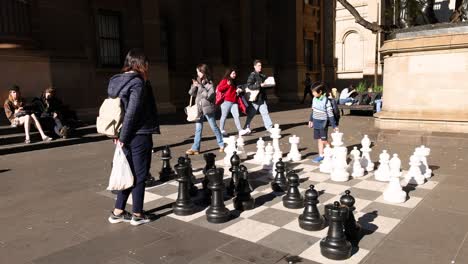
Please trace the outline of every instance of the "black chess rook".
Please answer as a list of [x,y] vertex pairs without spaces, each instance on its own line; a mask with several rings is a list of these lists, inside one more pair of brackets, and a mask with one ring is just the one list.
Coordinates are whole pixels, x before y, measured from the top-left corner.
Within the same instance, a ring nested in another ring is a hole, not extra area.
[[250,210],[254,208],[255,204],[255,200],[251,197],[252,187],[251,187],[249,182],[248,181],[248,173],[247,169],[244,165],[240,165],[240,175],[236,188],[236,196],[233,201],[235,209],[241,211]]
[[209,182],[208,187],[211,191],[212,195],[211,196],[211,204],[206,212],[207,221],[211,223],[223,223],[229,221],[231,217],[230,215],[230,211],[225,207],[223,194],[224,192],[224,184],[223,179],[224,169],[220,168],[213,168],[208,170],[207,174]]
[[179,183],[178,192],[178,196],[173,206],[173,210],[174,214],[182,216],[189,215],[194,212],[194,206],[191,200],[189,192],[189,185],[190,179],[188,174],[187,163],[183,157],[179,158],[178,163],[175,167],[177,174],[177,179],[176,179]]
[[211,153],[206,153],[203,155],[205,162],[205,166],[203,170],[204,178],[202,182],[202,185],[204,190],[208,190],[208,179],[207,174],[209,170],[215,167],[215,160],[216,156],[215,154],[210,152]]
[[230,159],[231,167],[229,170],[231,173],[231,178],[228,186],[226,189],[227,195],[232,196],[230,197],[234,196],[237,184],[238,184],[239,178],[239,174],[240,158],[235,151]]
[[303,198],[300,192],[298,187],[299,185],[299,177],[295,171],[292,171],[288,173],[288,188],[287,192],[285,196],[283,196],[283,204],[286,208],[293,209],[298,209],[304,207],[304,203]]
[[159,171],[160,176],[160,180],[161,182],[165,182],[173,179],[174,177],[174,172],[171,167],[170,162],[171,158],[171,152],[169,146],[166,145],[161,154],[162,166],[160,173]]
[[287,189],[287,180],[285,176],[285,171],[286,171],[285,167],[285,163],[283,162],[281,158],[280,158],[278,162],[276,164],[276,174],[274,179],[271,183],[271,187],[274,192],[285,192]]
[[349,215],[344,224],[345,232],[345,234],[347,238],[352,244],[356,244],[359,240],[361,228],[359,224],[356,221],[354,215],[355,208],[354,206],[355,202],[355,198],[351,195],[349,190],[346,190],[344,195],[340,197],[340,203],[345,206],[348,207],[349,213]]
[[323,216],[319,212],[317,205],[319,203],[318,199],[319,193],[315,190],[314,185],[310,185],[309,189],[305,193],[305,206],[303,214],[300,215],[298,219],[300,227],[305,230],[312,231],[317,231],[322,229],[326,226],[326,222]]
[[329,222],[329,227],[328,231],[327,236],[320,241],[321,254],[325,257],[329,259],[336,260],[345,260],[351,257],[352,249],[352,245],[346,238],[344,230],[344,223],[348,217],[349,209],[345,206],[341,206],[339,202],[335,200],[334,204],[329,204],[325,206],[325,211],[326,217]]
[[193,169],[190,157],[186,154],[185,157],[186,163],[187,161],[187,167],[189,178],[189,193],[192,197],[196,196],[198,192],[198,188],[195,185],[196,178],[195,177],[193,174]]

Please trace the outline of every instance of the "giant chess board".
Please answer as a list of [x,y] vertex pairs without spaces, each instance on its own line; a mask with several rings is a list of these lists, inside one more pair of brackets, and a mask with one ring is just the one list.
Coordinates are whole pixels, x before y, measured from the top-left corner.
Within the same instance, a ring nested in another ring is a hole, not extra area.
[[[173,180],[146,189],[144,209],[150,212],[156,208],[167,208],[167,216],[272,248],[289,254],[320,263],[358,263],[402,221],[424,198],[438,184],[436,175],[423,185],[418,186],[402,184],[409,197],[406,202],[399,204],[389,204],[383,198],[383,193],[388,183],[375,181],[373,171],[362,177],[344,182],[335,182],[330,180],[330,175],[319,172],[319,167],[308,160],[287,164],[288,168],[296,170],[300,178],[300,190],[303,194],[310,185],[314,185],[316,190],[320,192],[318,208],[322,214],[324,205],[338,201],[345,190],[350,190],[356,201],[355,218],[363,229],[363,235],[358,244],[353,250],[352,258],[342,261],[333,261],[322,256],[320,252],[320,240],[326,236],[328,228],[316,232],[303,230],[299,227],[298,218],[304,209],[289,209],[284,207],[281,199],[282,193],[276,193],[271,190],[270,183],[273,173],[254,163],[252,159],[253,153],[248,153],[250,158],[241,163],[248,167],[249,175],[249,181],[254,189],[252,195],[255,199],[255,209],[241,212],[235,210],[231,199],[225,198],[226,207],[232,211],[232,220],[222,224],[211,224],[206,219],[205,213],[207,206],[202,203],[201,191],[193,200],[197,207],[196,213],[188,216],[178,216],[171,213],[170,206],[177,198],[178,193],[178,182]],[[194,167],[194,174],[197,179],[197,187],[201,188],[201,180],[204,176],[201,168]],[[229,170],[225,168],[224,177],[226,186],[231,176]],[[115,199],[115,195],[108,191],[102,191],[101,194]],[[216,161],[217,167],[223,167],[223,159]],[[132,203],[131,196],[128,203]]]

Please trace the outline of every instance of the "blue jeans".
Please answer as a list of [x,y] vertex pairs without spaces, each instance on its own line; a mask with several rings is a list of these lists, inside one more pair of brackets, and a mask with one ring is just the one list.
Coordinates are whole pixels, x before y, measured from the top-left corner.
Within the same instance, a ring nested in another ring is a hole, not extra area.
[[230,111],[234,119],[235,124],[239,132],[242,129],[240,121],[239,114],[238,104],[233,102],[225,101],[221,104],[221,110],[220,127],[221,131],[224,131],[225,122]]
[[203,124],[205,120],[205,118],[208,122],[216,137],[219,147],[224,147],[224,144],[222,135],[216,123],[215,114],[211,114],[209,115],[203,115],[195,124],[195,131],[194,144],[193,144],[191,149],[194,150],[198,151],[200,150],[200,146],[203,128]]
[[133,213],[142,213],[145,193],[145,182],[150,170],[152,153],[153,142],[151,134],[143,134],[141,135],[135,135],[128,145],[125,145],[123,149],[128,161],[134,176],[134,186],[128,189],[118,192],[115,208],[125,210],[125,207],[130,194],[132,194]]
[[376,106],[376,112],[380,112],[382,107],[382,99],[378,99],[374,101],[374,103]]
[[339,99],[339,104],[343,105],[343,104],[351,102],[354,102],[354,99],[350,97],[349,97],[345,99]]
[[251,102],[250,103],[247,110],[247,116],[245,126],[245,128],[250,128],[250,124],[254,116],[256,115],[257,111],[259,111],[262,117],[265,129],[269,130],[272,126],[272,122],[271,119],[269,115],[268,107],[265,100],[261,99],[257,103]]

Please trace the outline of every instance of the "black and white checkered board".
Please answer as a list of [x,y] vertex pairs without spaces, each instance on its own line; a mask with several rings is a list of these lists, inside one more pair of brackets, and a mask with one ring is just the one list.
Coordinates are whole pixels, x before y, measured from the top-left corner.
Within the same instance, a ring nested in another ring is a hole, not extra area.
[[[364,235],[355,249],[351,258],[345,261],[334,261],[324,258],[320,252],[319,241],[326,236],[328,228],[315,232],[307,231],[300,228],[298,222],[298,217],[304,209],[287,209],[282,204],[281,194],[272,192],[269,183],[272,175],[271,171],[263,170],[262,166],[254,163],[253,160],[246,160],[243,164],[247,166],[249,173],[249,181],[254,188],[252,195],[255,199],[256,206],[253,210],[242,212],[235,211],[231,199],[225,202],[227,208],[232,210],[233,219],[223,224],[212,224],[207,222],[205,214],[206,207],[198,206],[196,213],[189,216],[177,216],[170,212],[167,216],[253,242],[294,255],[320,263],[358,263],[418,205],[422,200],[438,183],[435,176],[422,186],[407,186],[403,188],[409,193],[409,198],[404,204],[390,204],[383,200],[382,194],[388,183],[376,181],[372,172],[358,179],[352,179],[346,182],[332,182],[328,174],[319,173],[318,166],[312,164],[310,160],[303,160],[297,163],[290,163],[289,167],[299,171],[301,182],[300,189],[303,194],[312,183],[320,193],[319,202],[319,210],[323,214],[323,205],[337,201],[344,192],[349,189],[356,200],[355,217],[364,230]],[[146,190],[144,209],[149,210],[171,204],[176,200],[178,182],[171,181]],[[194,175],[200,180],[204,177],[200,168],[194,168]],[[225,182],[229,183],[230,173],[225,167]],[[103,195],[114,198],[116,197],[108,191],[102,191]],[[215,164],[222,166],[222,159]],[[197,186],[201,189],[201,184],[199,180]],[[194,201],[198,200],[202,197],[195,197]],[[131,196],[128,203],[132,203]]]

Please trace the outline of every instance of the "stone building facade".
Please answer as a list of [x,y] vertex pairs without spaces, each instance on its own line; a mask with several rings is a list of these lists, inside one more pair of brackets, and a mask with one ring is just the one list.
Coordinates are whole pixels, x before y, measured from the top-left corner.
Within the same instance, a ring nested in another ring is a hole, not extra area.
[[332,38],[333,19],[327,13],[334,1],[322,0],[226,0],[222,1],[210,0],[189,1],[183,0],[81,0],[68,1],[52,0],[1,0],[0,5],[0,70],[3,74],[0,79],[1,97],[6,98],[8,88],[14,84],[20,85],[25,97],[37,96],[48,86],[56,87],[61,98],[82,116],[94,116],[99,105],[105,97],[108,79],[119,71],[125,54],[130,48],[142,48],[150,59],[150,79],[154,87],[159,109],[162,113],[173,112],[187,104],[188,99],[185,95],[198,63],[208,63],[214,71],[215,80],[219,80],[227,66],[234,65],[239,68],[240,80],[244,80],[252,68],[252,61],[257,58],[264,60],[266,74],[274,75],[278,85],[270,92],[273,100],[297,100],[302,94],[305,71],[311,72],[314,80],[332,81],[334,74],[333,49],[325,48],[328,43],[324,38]]

